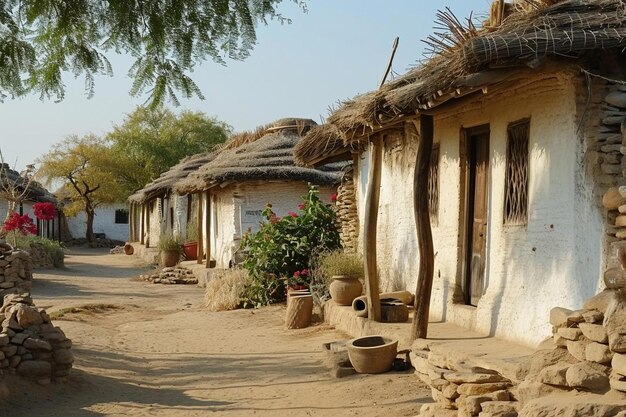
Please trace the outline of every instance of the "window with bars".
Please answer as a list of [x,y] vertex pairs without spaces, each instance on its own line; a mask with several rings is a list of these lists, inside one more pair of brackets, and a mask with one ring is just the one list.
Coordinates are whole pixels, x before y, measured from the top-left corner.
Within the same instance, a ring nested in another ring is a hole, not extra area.
[[504,225],[526,225],[528,220],[528,199],[529,143],[530,120],[526,119],[509,124],[508,132],[506,168],[505,188]]
[[438,218],[439,204],[439,183],[438,179],[439,165],[439,144],[434,144],[432,150],[429,171],[428,187],[429,209],[430,218],[432,222],[436,222]]
[[115,224],[128,224],[129,215],[129,211],[126,209],[117,209],[115,212]]

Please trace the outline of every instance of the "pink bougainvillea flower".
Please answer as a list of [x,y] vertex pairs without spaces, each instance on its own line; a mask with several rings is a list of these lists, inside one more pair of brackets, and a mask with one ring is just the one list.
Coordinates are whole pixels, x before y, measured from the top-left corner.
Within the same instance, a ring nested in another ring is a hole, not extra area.
[[333,202],[333,203],[337,201],[337,194],[335,193],[336,194],[332,194],[331,197],[331,202]]
[[274,213],[272,213],[269,219],[270,223],[275,224],[277,223],[282,219]]
[[287,213],[289,214],[288,215],[295,218],[298,217],[298,214],[292,211],[291,211]]
[[300,271],[300,274],[303,276],[308,276],[309,274],[309,270],[307,269],[302,269],[304,270]]
[[33,210],[36,218],[40,220],[51,220],[55,218],[56,212],[55,208],[53,203],[47,202],[38,202],[33,205]]
[[295,277],[299,277],[300,275],[300,271],[295,271],[293,275]]

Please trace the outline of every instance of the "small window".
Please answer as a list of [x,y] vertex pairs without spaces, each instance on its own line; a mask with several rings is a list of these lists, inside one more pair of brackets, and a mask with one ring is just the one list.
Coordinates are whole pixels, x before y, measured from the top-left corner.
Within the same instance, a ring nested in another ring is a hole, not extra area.
[[115,212],[115,223],[118,224],[128,224],[129,211],[126,209],[117,209]]
[[505,189],[504,224],[509,225],[526,225],[528,220],[528,192],[529,142],[530,120],[526,119],[509,125],[508,132]]
[[429,211],[431,222],[435,223],[438,219],[439,203],[439,183],[438,179],[439,165],[439,144],[434,144],[432,150],[429,171],[428,187],[429,207]]

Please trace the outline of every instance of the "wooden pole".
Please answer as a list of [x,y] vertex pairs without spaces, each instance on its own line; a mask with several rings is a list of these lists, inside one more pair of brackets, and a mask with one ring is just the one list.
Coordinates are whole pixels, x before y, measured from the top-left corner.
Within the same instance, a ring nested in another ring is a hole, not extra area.
[[129,241],[132,242],[134,238],[134,203],[131,202],[129,205],[129,230],[128,228],[129,236]]
[[206,201],[206,205],[205,222],[206,220],[205,228],[207,240],[206,245],[206,262],[205,264],[206,268],[210,268],[211,256],[211,237],[212,239],[211,230],[211,194],[209,190],[206,190],[205,195]]
[[144,203],[145,207],[145,247],[147,248],[149,247],[150,239],[151,226],[150,225],[150,208],[151,202],[147,202],[147,204]]
[[434,253],[430,220],[428,190],[429,169],[433,144],[434,129],[433,124],[433,117],[428,115],[420,115],[419,130],[420,134],[417,152],[414,176],[414,211],[419,251],[419,269],[415,300],[415,311],[411,336],[413,340],[427,337],[430,301],[433,283],[434,261]]
[[368,187],[366,193],[366,200],[364,224],[364,253],[365,275],[366,292],[368,303],[368,318],[379,322],[381,319],[379,280],[377,266],[377,252],[376,248],[377,240],[377,226],[381,179],[383,144],[383,135],[377,135],[371,140],[370,151],[370,159],[368,179]]
[[198,194],[197,219],[198,240],[197,247],[197,263],[202,265],[203,261],[204,251],[203,245],[204,243],[203,232],[203,195],[200,191]]
[[398,45],[399,41],[399,37],[396,37],[392,46],[392,51],[384,74],[379,85],[379,90],[383,86],[386,80],[391,69],[396,50],[397,50]]
[[140,238],[140,243],[143,245],[145,241],[144,237],[145,233],[145,205],[143,202],[140,207],[140,222],[139,226],[140,226],[139,230]]

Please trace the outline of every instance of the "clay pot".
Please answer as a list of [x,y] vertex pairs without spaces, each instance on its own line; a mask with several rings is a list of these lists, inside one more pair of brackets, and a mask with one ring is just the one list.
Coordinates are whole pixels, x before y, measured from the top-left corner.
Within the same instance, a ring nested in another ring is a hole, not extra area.
[[308,327],[310,325],[311,321],[313,306],[313,302],[312,295],[297,295],[288,297],[287,309],[285,319],[285,327],[288,329],[296,329]]
[[357,317],[367,317],[368,315],[368,309],[367,296],[361,296],[356,298],[355,298],[352,303],[352,307]]
[[[381,300],[389,298],[400,300],[402,302],[407,305],[412,306],[414,301],[414,295],[408,291],[394,291],[396,292],[381,293],[379,296]],[[352,307],[357,317],[368,317],[368,309],[367,296],[361,296],[354,299],[352,303]]]
[[133,255],[134,253],[134,248],[130,243],[126,243],[123,249],[125,254],[128,255]]
[[397,347],[398,341],[394,340],[378,335],[373,335],[354,339],[347,343],[348,354],[353,367],[358,373],[367,374],[371,374],[382,373],[390,370],[397,355]]
[[165,267],[172,267],[176,265],[178,263],[180,255],[178,250],[162,250],[160,254],[161,262],[161,264]]
[[197,260],[197,250],[198,242],[189,242],[183,244],[183,252],[187,260]]
[[362,285],[357,276],[338,275],[332,277],[332,282],[329,287],[329,290],[331,297],[336,304],[347,306],[351,305],[354,299],[360,296],[362,292]]

